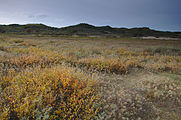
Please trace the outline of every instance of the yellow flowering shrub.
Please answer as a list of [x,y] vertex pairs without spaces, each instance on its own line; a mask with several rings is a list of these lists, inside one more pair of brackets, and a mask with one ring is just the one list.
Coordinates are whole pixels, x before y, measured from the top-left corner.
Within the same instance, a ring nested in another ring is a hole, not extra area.
[[122,48],[118,48],[120,49],[116,49],[115,52],[119,55],[132,56],[134,56],[138,54],[134,51],[130,51],[126,49]]
[[28,69],[24,72],[16,73],[13,71],[9,71],[7,75],[2,76],[0,81],[0,92],[1,92],[0,96],[1,100],[0,107],[0,119],[67,119],[89,119],[93,117],[97,113],[98,109],[96,105],[98,102],[98,98],[96,90],[96,85],[94,80],[90,77],[83,73],[72,68],[65,67],[65,65],[61,65],[63,66],[59,66],[51,68],[43,68],[39,67],[32,69]]
[[165,56],[161,55],[163,56],[141,56],[137,59],[140,59],[139,67],[140,66],[148,70],[153,71],[165,72],[176,73],[180,73],[181,71],[181,57],[179,56]]
[[119,74],[124,74],[128,73],[130,68],[134,66],[136,61],[132,60],[124,59],[118,59],[114,58],[110,59],[106,58],[88,58],[90,59],[84,58],[86,59],[82,59],[78,61],[78,64],[81,65],[86,66],[88,68],[92,69],[96,69],[100,71],[113,72]]
[[44,48],[34,47],[30,47],[26,48],[14,48],[10,51],[15,52],[19,54],[24,54],[33,55],[45,58],[49,60],[50,61],[55,61],[57,62],[62,60],[63,58],[63,56],[59,53],[49,50],[43,49]]
[[34,47],[31,47],[27,48],[15,48],[10,50],[13,52],[15,52],[19,54],[20,55],[14,56],[12,56],[8,62],[9,62],[9,64],[17,66],[15,67],[19,67],[23,68],[27,66],[31,67],[35,65],[42,65],[44,66],[49,65],[55,63],[55,64],[58,63],[62,63],[63,58],[64,59],[62,55],[58,53],[48,50],[42,49],[43,48]]

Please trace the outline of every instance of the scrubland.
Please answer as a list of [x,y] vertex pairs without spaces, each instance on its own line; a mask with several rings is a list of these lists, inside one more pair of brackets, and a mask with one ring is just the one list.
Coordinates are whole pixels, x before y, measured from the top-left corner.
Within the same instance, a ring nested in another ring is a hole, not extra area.
[[108,120],[161,120],[177,120],[181,119],[181,44],[181,40],[146,40],[138,38],[125,38],[83,37],[55,36],[11,35],[2,34],[0,36],[0,119],[15,119],[19,120],[30,119],[54,119],[85,119]]

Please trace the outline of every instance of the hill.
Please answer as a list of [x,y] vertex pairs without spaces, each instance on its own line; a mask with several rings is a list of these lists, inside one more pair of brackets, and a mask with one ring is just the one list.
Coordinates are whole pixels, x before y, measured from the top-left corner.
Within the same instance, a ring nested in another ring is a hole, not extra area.
[[81,24],[65,27],[61,28],[57,28],[44,25],[45,24],[30,24],[22,25],[16,24],[4,25],[0,25],[0,33],[6,33],[25,34],[37,34],[56,35],[70,35],[89,36],[104,36],[123,37],[145,37],[149,36],[160,37],[166,37],[181,38],[181,32],[177,32],[159,31],[153,30],[147,27],[137,28],[130,28],[132,29],[124,28],[115,28],[108,26],[95,26],[84,23],[79,23]]

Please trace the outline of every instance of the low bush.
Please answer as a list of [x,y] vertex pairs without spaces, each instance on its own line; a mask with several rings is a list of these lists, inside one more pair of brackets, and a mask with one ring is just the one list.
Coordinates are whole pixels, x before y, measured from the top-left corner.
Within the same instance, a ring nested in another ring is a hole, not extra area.
[[108,72],[120,74],[126,74],[130,71],[128,70],[135,65],[136,60],[122,59],[116,59],[100,58],[90,58],[88,59],[84,58],[86,59],[81,59],[78,61],[78,65],[87,67],[89,69],[95,69],[99,71],[103,71]]
[[0,107],[0,119],[89,119],[94,117],[98,110],[99,109],[95,107],[98,102],[98,98],[95,87],[95,82],[83,73],[74,69],[65,67],[63,64],[62,66],[51,68],[44,68],[38,67],[34,69],[29,69],[23,72],[18,73],[12,72],[14,71],[9,71],[7,75],[2,76],[0,81],[0,96],[1,100]]

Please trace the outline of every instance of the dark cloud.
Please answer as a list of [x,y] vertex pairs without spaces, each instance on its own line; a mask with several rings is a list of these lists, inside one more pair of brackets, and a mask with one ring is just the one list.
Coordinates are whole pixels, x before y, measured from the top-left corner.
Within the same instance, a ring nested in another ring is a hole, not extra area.
[[[96,25],[108,25],[116,27],[142,27],[146,26],[154,29],[161,30],[181,31],[181,11],[180,7],[181,3],[181,0],[52,0],[54,1],[48,0],[3,0],[0,5],[0,22],[2,21],[6,22],[7,21],[11,22],[22,21],[23,23],[28,22],[38,22],[38,23],[42,22],[51,25],[59,27],[75,24],[82,22],[84,22]],[[5,14],[1,14],[1,12],[6,12]],[[13,15],[16,17],[9,17]],[[23,14],[27,16],[23,16]]]

